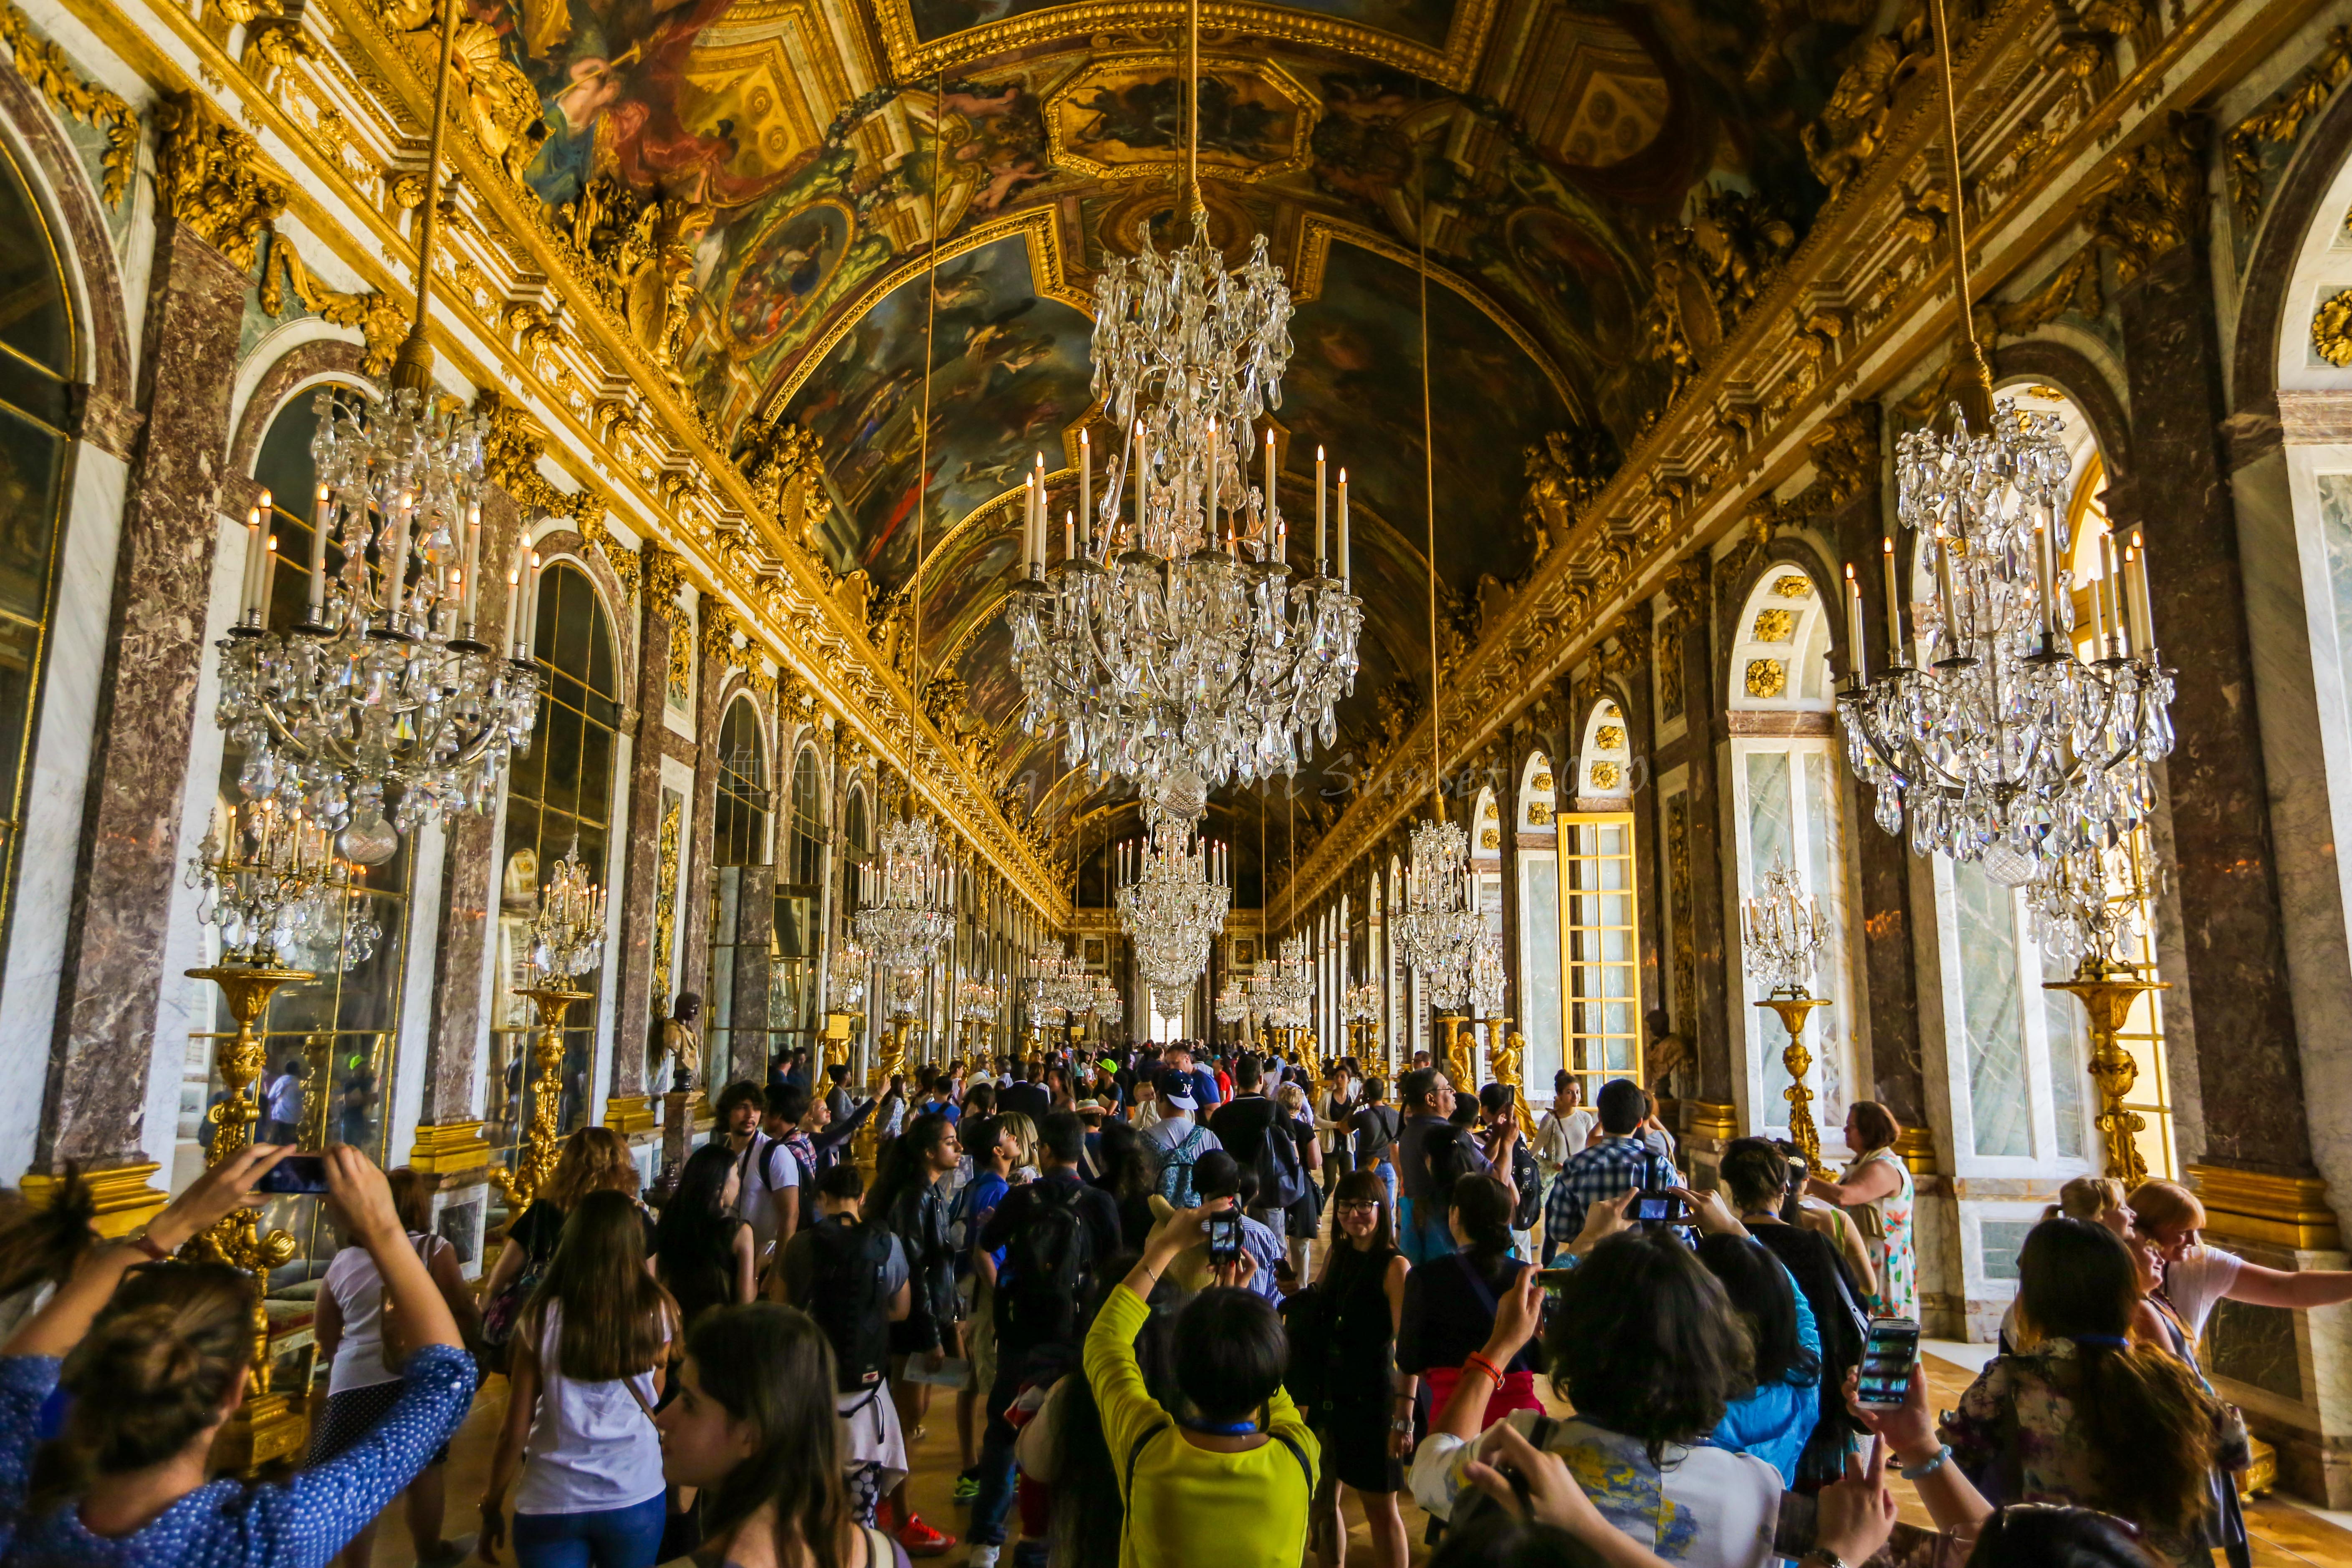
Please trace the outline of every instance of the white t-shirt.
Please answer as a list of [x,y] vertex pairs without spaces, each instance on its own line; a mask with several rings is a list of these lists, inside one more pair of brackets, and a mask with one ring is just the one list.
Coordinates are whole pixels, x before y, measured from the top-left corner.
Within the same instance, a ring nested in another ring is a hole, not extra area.
[[[1773,1560],[1773,1537],[1782,1488],[1779,1472],[1761,1458],[1718,1448],[1666,1446],[1662,1465],[1653,1467],[1641,1442],[1574,1418],[1558,1423],[1547,1447],[1562,1456],[1603,1517],[1635,1542],[1668,1562],[1696,1568],[1768,1568]],[[1423,1441],[1413,1456],[1409,1479],[1413,1497],[1430,1512],[1448,1519],[1455,1501],[1470,1485],[1463,1472],[1478,1445],[1434,1431]],[[1531,1432],[1539,1414],[1523,1409],[1506,1418],[1524,1435]]]
[[[665,1486],[658,1434],[646,1410],[657,1399],[651,1370],[626,1380],[580,1382],[563,1376],[558,1369],[562,1306],[551,1301],[538,1346],[541,1391],[527,1445],[525,1467],[512,1504],[519,1514],[577,1513],[630,1507],[663,1493]],[[627,1386],[633,1383],[644,1398],[644,1408]]]
[[751,1226],[758,1253],[763,1256],[776,1240],[779,1226],[773,1193],[800,1185],[799,1160],[764,1132],[754,1132],[747,1148],[737,1155],[740,1178],[737,1214]]
[[2215,1304],[2228,1294],[2244,1264],[2239,1257],[2207,1245],[2196,1244],[2186,1248],[2180,1259],[2166,1264],[2162,1287],[2165,1295],[2185,1323],[2192,1338],[2200,1338]]
[[303,1104],[303,1082],[293,1073],[282,1073],[269,1082],[267,1093],[268,1120],[289,1124],[300,1121]]
[[[362,1247],[346,1246],[336,1255],[322,1280],[321,1288],[340,1308],[342,1328],[331,1371],[329,1395],[396,1381],[403,1373],[386,1368],[382,1355],[381,1320],[383,1279],[373,1258]],[[442,1237],[411,1232],[407,1239],[428,1267],[452,1245]]]

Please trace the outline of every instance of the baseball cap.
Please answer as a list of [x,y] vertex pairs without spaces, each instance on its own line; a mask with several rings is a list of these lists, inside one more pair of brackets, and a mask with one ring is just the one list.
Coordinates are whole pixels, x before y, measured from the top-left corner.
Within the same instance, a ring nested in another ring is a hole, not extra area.
[[1177,1109],[1188,1111],[1197,1109],[1193,1080],[1188,1073],[1170,1068],[1160,1075],[1158,1086],[1160,1093]]

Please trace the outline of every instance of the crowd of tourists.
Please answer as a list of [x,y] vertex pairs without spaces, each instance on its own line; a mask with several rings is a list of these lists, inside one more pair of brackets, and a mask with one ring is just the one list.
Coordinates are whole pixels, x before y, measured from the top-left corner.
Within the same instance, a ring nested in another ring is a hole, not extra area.
[[[320,1165],[341,1250],[316,1284],[314,1328],[328,1384],[304,1460],[283,1479],[213,1479],[215,1445],[249,1403],[259,1307],[253,1277],[215,1259],[211,1240],[291,1151],[264,1142],[209,1170],[131,1240],[101,1241],[81,1182],[0,1216],[0,1563],[368,1565],[381,1515],[397,1510],[425,1568],[509,1559],[523,1568],[886,1568],[921,1557],[1051,1568],[1336,1568],[1352,1555],[1402,1568],[1423,1533],[1436,1567],[1911,1563],[2131,1566],[2250,1561],[2235,1482],[2248,1437],[2197,1364],[2199,1333],[2221,1299],[2299,1309],[2352,1299],[2352,1274],[2273,1272],[2200,1243],[2199,1200],[2179,1185],[2075,1180],[2025,1239],[2000,1355],[1940,1417],[1916,1363],[1874,1360],[1920,1317],[1911,1182],[1894,1115],[1866,1100],[1847,1110],[1845,1167],[1831,1177],[1787,1144],[1744,1137],[1723,1147],[1703,1190],[1642,1086],[1559,1076],[1540,1114],[1510,1084],[1457,1085],[1423,1057],[1399,1075],[1186,1044],[926,1068],[869,1099],[796,1057],[716,1094],[711,1137],[647,1193],[627,1142],[605,1128],[578,1129],[478,1281],[432,1226],[429,1179],[335,1146]],[[446,1447],[487,1377],[504,1378],[505,1404],[473,1530],[445,1532]],[[908,1500],[909,1440],[935,1421],[956,1429],[955,1519],[924,1518]],[[1897,1527],[1898,1480],[1937,1526]]]

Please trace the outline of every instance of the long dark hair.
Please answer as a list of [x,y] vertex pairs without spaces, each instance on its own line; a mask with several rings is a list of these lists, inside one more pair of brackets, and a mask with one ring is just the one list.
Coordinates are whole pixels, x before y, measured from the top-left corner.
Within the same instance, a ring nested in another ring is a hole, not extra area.
[[713,1140],[689,1155],[657,1222],[656,1249],[660,1275],[689,1324],[711,1307],[725,1305],[730,1298],[731,1275],[726,1246],[738,1221],[728,1211],[723,1201],[726,1183],[736,1159],[722,1141]]
[[97,1216],[95,1195],[76,1164],[68,1163],[55,1190],[44,1203],[35,1204],[16,1189],[0,1189],[0,1300],[41,1284],[62,1284],[99,1237],[92,1227]]
[[2075,1352],[2071,1377],[2053,1357],[2048,1363],[2073,1407],[2075,1428],[2065,1440],[2088,1458],[2100,1494],[2076,1500],[2148,1525],[2185,1533],[2209,1510],[2206,1479],[2215,1459],[2214,1403],[2187,1365],[2156,1348],[2130,1346],[2126,1339],[2138,1299],[2137,1276],[2128,1247],[2113,1232],[2095,1222],[2062,1217],[2041,1222],[2030,1232],[2019,1256],[2021,1321],[2048,1340],[2073,1339]]
[[834,1394],[836,1373],[832,1349],[816,1321],[798,1309],[765,1301],[723,1308],[708,1315],[693,1329],[687,1349],[702,1374],[699,1386],[737,1421],[751,1424],[758,1432],[758,1447],[699,1499],[704,1540],[722,1543],[767,1504],[774,1505],[776,1561],[794,1562],[794,1545],[806,1547],[819,1568],[842,1568],[854,1523],[843,1484],[840,1426]]
[[1465,1261],[1490,1280],[1496,1277],[1512,1247],[1510,1226],[1512,1208],[1509,1193],[1499,1179],[1486,1173],[1471,1173],[1453,1179],[1445,1194],[1449,1214],[1459,1221],[1468,1238],[1462,1247]]
[[[1776,1258],[1752,1238],[1724,1235],[1703,1236],[1695,1248],[1699,1260],[1718,1281],[1749,1332],[1751,1347],[1750,1378],[1756,1387],[1783,1382],[1808,1385],[1819,1383],[1821,1357],[1801,1342],[1796,1295],[1790,1278]],[[1734,1397],[1746,1396],[1734,1389]]]
[[657,1365],[679,1311],[669,1293],[646,1274],[642,1219],[634,1201],[617,1191],[586,1193],[572,1210],[548,1268],[524,1310],[534,1345],[543,1333],[546,1312],[552,1304],[563,1306],[555,1367],[541,1367],[545,1378],[560,1373],[577,1382],[607,1382],[644,1373]]
[[1726,1411],[1727,1394],[1748,1375],[1749,1348],[1722,1287],[1681,1241],[1669,1233],[1622,1232],[1604,1240],[1567,1278],[1546,1339],[1554,1389],[1596,1425],[1644,1442],[1653,1464],[1660,1463],[1666,1444],[1689,1444],[1715,1429]]
[[1116,1200],[1122,1202],[1149,1195],[1154,1189],[1157,1172],[1150,1152],[1131,1122],[1122,1120],[1106,1119],[1100,1132],[1100,1145],[1107,1187]]
[[59,1434],[40,1447],[35,1457],[26,1508],[28,1517],[44,1514],[80,1498],[98,1478],[143,1469],[174,1457],[219,1418],[239,1376],[250,1363],[255,1285],[251,1276],[224,1264],[167,1262],[136,1267],[128,1273],[87,1334],[65,1360],[59,1383],[74,1398]]
[[929,1111],[910,1117],[901,1135],[890,1142],[882,1153],[873,1186],[866,1195],[862,1213],[873,1222],[889,1228],[891,1211],[905,1194],[932,1184],[926,1167],[929,1154],[951,1122],[941,1112]]
[[[1334,1190],[1332,1202],[1335,1208],[1341,1204],[1370,1201],[1377,1205],[1378,1217],[1371,1246],[1362,1250],[1369,1258],[1380,1260],[1384,1266],[1387,1258],[1397,1253],[1385,1184],[1375,1170],[1356,1170],[1343,1176]],[[1335,1214],[1334,1248],[1345,1242],[1344,1251],[1355,1252],[1353,1238],[1336,1229],[1337,1222]]]

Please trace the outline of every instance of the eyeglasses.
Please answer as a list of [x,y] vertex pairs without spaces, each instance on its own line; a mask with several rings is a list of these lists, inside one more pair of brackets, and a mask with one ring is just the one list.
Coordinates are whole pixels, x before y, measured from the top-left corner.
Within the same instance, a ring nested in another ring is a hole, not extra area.
[[1381,1205],[1376,1200],[1344,1200],[1334,1205],[1335,1212],[1376,1213]]

